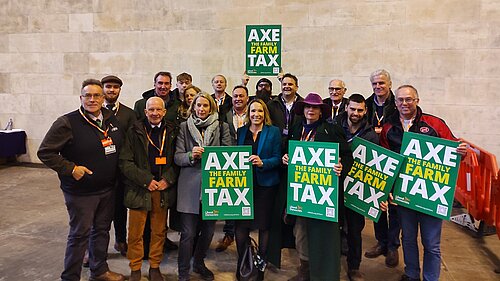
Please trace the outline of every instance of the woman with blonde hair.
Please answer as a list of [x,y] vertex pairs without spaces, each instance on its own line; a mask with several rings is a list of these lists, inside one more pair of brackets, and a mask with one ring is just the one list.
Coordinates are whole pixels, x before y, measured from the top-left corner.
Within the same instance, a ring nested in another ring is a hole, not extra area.
[[190,85],[185,89],[184,94],[184,99],[181,103],[178,109],[179,116],[180,120],[180,122],[183,122],[187,120],[190,114],[189,108],[194,98],[198,93],[202,92],[201,89],[193,85]]
[[[218,121],[217,105],[209,94],[202,92],[195,96],[189,110],[190,114],[186,121],[180,124],[180,129],[176,144],[176,150],[174,158],[175,163],[180,167],[180,174],[178,180],[177,209],[180,215],[181,233],[178,258],[178,264],[179,280],[189,280],[190,262],[193,257],[193,272],[198,273],[203,280],[214,280],[214,274],[205,266],[204,259],[214,234],[215,220],[202,220],[201,209],[201,160],[205,146],[228,146],[232,144],[229,132],[229,125]],[[199,233],[196,245],[194,245],[194,238]]]

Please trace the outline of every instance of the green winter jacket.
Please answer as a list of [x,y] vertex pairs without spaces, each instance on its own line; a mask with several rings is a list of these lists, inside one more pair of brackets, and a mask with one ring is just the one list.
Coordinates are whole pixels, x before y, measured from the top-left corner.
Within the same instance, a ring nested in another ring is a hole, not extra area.
[[[148,142],[145,129],[147,123],[144,119],[135,122],[127,132],[124,145],[120,152],[119,163],[120,170],[124,176],[125,191],[124,196],[124,204],[127,208],[151,211],[151,194],[148,187],[154,177],[151,170],[148,158]],[[167,164],[160,167],[160,175],[171,185],[166,189],[161,191],[162,197],[161,205],[165,208],[175,205],[176,195],[176,182],[178,177],[179,169],[174,163],[173,158],[175,150],[175,140],[177,136],[178,130],[173,122],[164,119],[161,126],[162,132],[165,127],[167,131],[163,150],[167,160]]]

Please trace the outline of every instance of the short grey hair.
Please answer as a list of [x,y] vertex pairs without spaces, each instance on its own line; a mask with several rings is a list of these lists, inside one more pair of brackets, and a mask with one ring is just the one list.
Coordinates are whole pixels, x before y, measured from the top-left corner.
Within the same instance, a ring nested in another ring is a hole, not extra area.
[[372,81],[374,76],[385,76],[390,82],[391,80],[391,79],[390,75],[388,71],[384,69],[378,69],[371,73],[370,77],[370,81]]

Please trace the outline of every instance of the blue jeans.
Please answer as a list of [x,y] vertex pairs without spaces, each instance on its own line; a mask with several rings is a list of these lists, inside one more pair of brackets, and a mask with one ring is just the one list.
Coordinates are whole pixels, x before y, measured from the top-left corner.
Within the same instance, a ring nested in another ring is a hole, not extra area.
[[91,276],[98,276],[109,270],[107,262],[107,250],[110,238],[109,232],[114,213],[114,205],[115,199],[113,189],[102,194],[86,196],[78,196],[63,192],[69,217],[69,222],[70,228],[68,236],[64,261],[64,270],[61,275],[62,281],[75,280],[80,280],[81,271],[85,250],[89,248],[89,263]]
[[418,231],[420,225],[420,235],[424,250],[423,263],[423,281],[439,281],[441,261],[440,244],[442,224],[442,220],[438,218],[431,216],[403,207],[398,208],[402,230],[402,240],[405,265],[405,274],[413,279],[420,279],[419,251],[417,241]]
[[[189,277],[190,263],[192,256],[194,259],[193,263],[196,265],[204,262],[207,250],[208,250],[214,234],[215,224],[216,220],[202,220],[202,214],[197,214],[183,213],[179,212],[180,216],[181,234],[178,256],[178,267],[179,277]],[[196,248],[194,245],[194,240],[199,232],[199,236],[196,242]],[[193,247],[195,248],[193,253]]]
[[394,251],[398,249],[400,245],[400,232],[401,228],[399,220],[398,211],[397,207],[393,205],[389,205],[388,215],[387,217],[387,212],[383,212],[380,217],[378,222],[374,223],[374,227],[375,235],[379,245],[391,251]]

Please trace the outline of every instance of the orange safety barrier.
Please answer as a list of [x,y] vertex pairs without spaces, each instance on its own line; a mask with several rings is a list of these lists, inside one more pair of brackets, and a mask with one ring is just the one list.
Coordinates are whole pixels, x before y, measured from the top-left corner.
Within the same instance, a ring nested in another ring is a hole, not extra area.
[[500,186],[499,171],[495,155],[494,155],[479,147],[463,139],[459,140],[470,145],[467,154],[461,163],[459,171],[455,195],[455,199],[459,201],[475,219],[483,221],[488,225],[495,225],[499,239],[500,237]]

